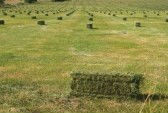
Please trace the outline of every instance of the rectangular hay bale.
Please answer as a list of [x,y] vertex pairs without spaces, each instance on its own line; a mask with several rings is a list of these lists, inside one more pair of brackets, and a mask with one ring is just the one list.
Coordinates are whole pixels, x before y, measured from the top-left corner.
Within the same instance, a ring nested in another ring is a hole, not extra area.
[[106,98],[136,98],[140,93],[139,86],[142,79],[142,76],[138,74],[123,74],[119,73],[105,74],[99,74],[95,73],[95,74],[82,73],[78,72],[80,73],[72,73],[71,76],[72,76],[71,91],[70,95],[76,97],[84,96]]

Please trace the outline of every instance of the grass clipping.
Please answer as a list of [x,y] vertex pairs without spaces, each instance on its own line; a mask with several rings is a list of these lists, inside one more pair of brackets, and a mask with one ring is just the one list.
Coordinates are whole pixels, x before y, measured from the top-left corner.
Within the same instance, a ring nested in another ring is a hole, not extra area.
[[133,98],[137,98],[137,97],[140,93],[140,83],[142,80],[142,75],[138,74],[124,74],[118,73],[106,74],[102,74],[94,73],[96,74],[86,73],[82,73],[78,72],[76,73],[72,73],[71,76],[72,76],[71,91],[70,95],[73,97],[80,97],[82,96],[104,98],[116,98],[120,99],[120,98],[124,99]]

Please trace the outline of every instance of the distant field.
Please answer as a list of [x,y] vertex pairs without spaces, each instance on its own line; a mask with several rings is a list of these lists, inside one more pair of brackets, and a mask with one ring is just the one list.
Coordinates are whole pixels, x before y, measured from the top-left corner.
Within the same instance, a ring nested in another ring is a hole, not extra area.
[[[166,20],[168,17],[168,0],[110,0],[71,0],[73,1],[56,3],[48,2],[40,2],[36,4],[28,5],[19,5],[16,7],[0,9],[0,19],[5,20],[5,25],[0,25],[0,109],[0,113],[7,113],[11,112],[22,113],[45,113],[49,112],[58,113],[62,112],[69,113],[79,112],[98,113],[164,113],[168,112],[168,100],[164,99],[159,99],[155,101],[151,100],[143,102],[131,100],[121,102],[116,100],[102,99],[76,98],[67,98],[70,91],[70,84],[71,80],[70,73],[74,71],[107,73],[114,72],[126,73],[129,72],[144,74],[145,80],[141,87],[142,93],[168,95],[168,24]],[[86,29],[86,23],[93,23],[94,29]],[[37,20],[44,20],[47,25],[37,25]],[[88,12],[93,14],[93,22],[89,21],[89,17]],[[135,27],[135,22],[140,22],[142,26],[140,27]],[[57,16],[62,16],[64,20],[57,20]],[[38,19],[32,19],[32,16],[36,16]],[[73,12],[70,16],[66,15]],[[126,21],[122,20],[127,17]],[[15,15],[15,17],[11,17],[11,15]]]

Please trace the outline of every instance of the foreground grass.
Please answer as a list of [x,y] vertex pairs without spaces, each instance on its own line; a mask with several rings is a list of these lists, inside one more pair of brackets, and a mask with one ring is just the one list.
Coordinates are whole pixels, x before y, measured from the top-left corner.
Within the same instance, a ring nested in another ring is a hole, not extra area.
[[[116,100],[79,98],[67,98],[70,91],[70,84],[71,80],[70,73],[73,71],[80,71],[108,73],[113,71],[120,72],[131,72],[144,74],[145,80],[142,88],[142,92],[151,94],[160,93],[165,95],[168,94],[167,74],[168,66],[167,46],[168,42],[167,35],[168,37],[168,23],[165,23],[166,13],[158,17],[151,14],[149,18],[145,19],[142,14],[139,13],[133,16],[127,14],[123,14],[129,18],[125,23],[122,19],[123,15],[119,15],[115,17],[99,13],[94,13],[94,28],[96,29],[90,30],[86,29],[86,23],[88,23],[88,15],[81,9],[88,8],[87,3],[80,1],[84,6],[77,6],[78,10],[72,15],[66,18],[65,13],[54,15],[47,17],[39,14],[38,19],[42,19],[46,20],[47,25],[41,26],[36,25],[36,20],[31,20],[30,16],[17,14],[15,19],[8,16],[2,16],[0,17],[6,20],[6,25],[0,26],[0,105],[0,112],[30,112],[34,113],[49,112],[91,112],[95,113],[108,112],[119,112],[123,113],[127,112],[138,113],[136,112],[150,113],[157,112],[155,113],[168,112],[168,104],[167,100],[149,101],[142,102],[138,101],[128,101],[120,102]],[[140,28],[134,28],[134,21],[141,21],[143,26]],[[56,16],[63,15],[64,19],[63,21],[56,20]]]

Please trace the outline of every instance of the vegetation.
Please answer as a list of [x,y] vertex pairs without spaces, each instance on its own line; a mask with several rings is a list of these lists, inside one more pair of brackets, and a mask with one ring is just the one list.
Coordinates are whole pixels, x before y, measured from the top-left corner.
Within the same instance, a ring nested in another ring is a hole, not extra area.
[[[5,24],[0,26],[0,113],[8,113],[12,112],[19,113],[58,113],[62,112],[77,113],[85,112],[94,113],[164,113],[168,112],[168,103],[167,99],[168,91],[168,32],[168,22],[166,22],[168,15],[168,0],[140,0],[142,1],[133,0],[76,0],[54,3],[49,0],[49,2],[41,1],[37,4],[16,5],[15,7],[7,8],[0,8],[0,20],[4,20]],[[71,91],[70,85],[72,81],[71,75],[72,71],[78,71],[87,73],[109,73],[113,72],[126,73],[130,72],[135,73],[139,73],[144,75],[144,83],[139,87],[143,95],[141,100],[130,100],[120,101],[113,99],[101,99],[81,97],[82,98],[70,98],[69,95]],[[87,24],[93,25],[92,29],[87,29]],[[37,25],[42,19],[45,24],[43,25]],[[141,26],[137,27],[135,26],[136,22],[140,22]],[[36,19],[32,19],[32,15],[36,17]],[[58,17],[62,17],[62,20],[58,20]]]

